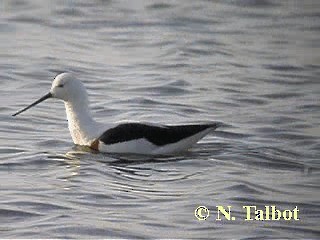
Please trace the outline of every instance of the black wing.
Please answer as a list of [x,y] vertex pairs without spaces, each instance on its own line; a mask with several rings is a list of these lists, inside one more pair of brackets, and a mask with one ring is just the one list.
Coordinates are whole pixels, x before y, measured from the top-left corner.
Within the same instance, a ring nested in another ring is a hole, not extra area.
[[99,140],[106,144],[112,144],[124,142],[132,140],[144,138],[153,143],[154,145],[161,146],[168,144],[177,142],[183,139],[191,136],[196,134],[209,128],[216,129],[219,125],[215,123],[209,124],[188,125],[166,126],[154,126],[141,123],[125,123],[117,126],[108,130],[102,134],[99,138]]

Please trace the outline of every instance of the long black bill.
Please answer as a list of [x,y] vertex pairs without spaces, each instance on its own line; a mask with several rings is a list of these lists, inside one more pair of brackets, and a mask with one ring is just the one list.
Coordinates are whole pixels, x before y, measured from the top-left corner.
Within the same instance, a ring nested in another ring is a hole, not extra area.
[[47,99],[52,97],[52,95],[49,91],[49,93],[45,95],[33,103],[21,110],[13,114],[12,116],[15,116],[25,111],[34,106]]

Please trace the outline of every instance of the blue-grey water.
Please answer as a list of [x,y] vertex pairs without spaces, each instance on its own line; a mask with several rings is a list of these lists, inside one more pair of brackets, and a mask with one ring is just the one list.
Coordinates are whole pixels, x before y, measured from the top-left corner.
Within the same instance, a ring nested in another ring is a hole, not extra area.
[[[267,238],[319,238],[320,234],[320,140],[320,1],[233,0],[219,1],[171,1],[45,0],[1,0],[0,8],[0,238],[239,238],[244,239]],[[188,152],[176,156],[159,158],[97,154],[73,145],[68,129],[63,102],[56,100],[49,100],[15,118],[11,114],[47,93],[56,74],[71,70],[87,86],[94,118],[103,122],[131,120],[173,124],[218,121],[224,125],[203,139]],[[261,209],[266,205],[274,205],[281,210],[292,209],[298,206],[300,221],[245,221],[244,205],[253,205]],[[216,221],[216,205],[232,206],[232,214],[237,220]],[[201,204],[211,210],[207,221],[198,221],[193,212]]]

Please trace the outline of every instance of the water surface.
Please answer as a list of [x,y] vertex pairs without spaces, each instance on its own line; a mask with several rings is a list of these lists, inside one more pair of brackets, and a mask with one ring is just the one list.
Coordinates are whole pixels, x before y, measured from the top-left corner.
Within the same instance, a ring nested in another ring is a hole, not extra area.
[[[0,6],[0,133],[0,238],[243,238],[319,238],[319,196],[320,118],[319,108],[320,42],[320,5],[318,1],[262,1],[246,0],[224,1],[77,1],[3,0]],[[68,131],[63,104],[57,100],[49,100],[15,118],[10,115],[47,92],[55,75],[64,71],[73,71],[88,89],[94,117],[101,122],[129,120],[176,124],[211,120],[221,122],[224,126],[202,140],[189,152],[173,157],[159,158],[97,154],[73,145]],[[243,205],[275,205],[280,209],[293,209],[296,205],[300,210],[300,221],[244,222]],[[232,206],[235,221],[215,221],[215,205]],[[211,210],[211,216],[205,221],[198,221],[194,215],[194,209],[202,204]]]

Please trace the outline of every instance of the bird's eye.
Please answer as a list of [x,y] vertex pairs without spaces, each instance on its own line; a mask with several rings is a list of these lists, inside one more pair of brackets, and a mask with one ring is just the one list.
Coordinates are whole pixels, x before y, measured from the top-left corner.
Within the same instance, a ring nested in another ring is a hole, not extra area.
[[65,85],[64,84],[61,84],[57,85],[57,87],[61,88]]

